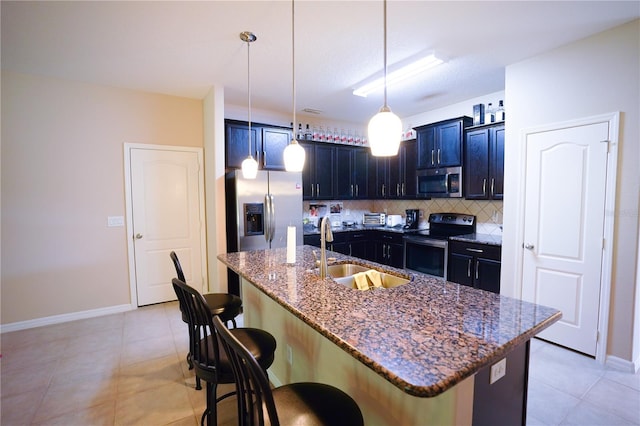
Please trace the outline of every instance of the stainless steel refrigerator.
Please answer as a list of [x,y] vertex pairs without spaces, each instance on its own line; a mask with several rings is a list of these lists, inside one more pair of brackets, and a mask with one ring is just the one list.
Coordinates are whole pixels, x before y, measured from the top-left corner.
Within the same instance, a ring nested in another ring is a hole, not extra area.
[[[243,179],[241,170],[235,170],[226,174],[225,196],[226,200],[226,212],[227,250],[231,252],[286,247],[287,241],[287,226],[296,226],[296,245],[303,245],[303,239],[302,218],[303,214],[302,191],[302,174],[278,171],[258,171],[257,179]],[[239,287],[237,276],[230,271],[229,278],[229,291],[239,295]]]

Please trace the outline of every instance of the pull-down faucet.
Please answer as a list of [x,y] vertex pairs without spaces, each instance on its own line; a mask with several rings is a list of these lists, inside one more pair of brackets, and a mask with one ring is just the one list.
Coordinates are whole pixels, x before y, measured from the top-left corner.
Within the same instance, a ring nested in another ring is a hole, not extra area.
[[321,244],[321,255],[319,269],[320,278],[323,279],[327,277],[327,269],[328,269],[326,253],[326,242],[333,242],[333,236],[330,222],[328,216],[324,216],[321,222],[320,230]]

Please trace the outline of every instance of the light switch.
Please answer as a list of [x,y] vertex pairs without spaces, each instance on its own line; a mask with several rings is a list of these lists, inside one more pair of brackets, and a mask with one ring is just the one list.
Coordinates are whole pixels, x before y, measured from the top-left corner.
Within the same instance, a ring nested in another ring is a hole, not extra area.
[[108,219],[107,223],[108,227],[123,227],[124,225],[124,217],[122,216],[109,216]]
[[506,358],[504,358],[492,366],[491,365],[490,374],[490,384],[494,383],[501,378],[505,376],[506,372]]

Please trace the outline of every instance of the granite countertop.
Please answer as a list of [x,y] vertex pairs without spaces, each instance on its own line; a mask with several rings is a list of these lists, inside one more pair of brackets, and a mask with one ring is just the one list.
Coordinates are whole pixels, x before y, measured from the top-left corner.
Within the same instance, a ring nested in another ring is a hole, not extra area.
[[478,243],[497,246],[502,246],[502,235],[498,235],[475,233],[456,236],[452,236],[448,238],[451,240],[466,242]]
[[[332,226],[331,228],[332,232],[353,232],[367,230],[372,230],[389,232],[400,233],[402,234],[416,232],[420,229],[404,229],[403,226],[390,227],[384,226],[365,226],[361,224],[355,224],[352,226]],[[320,235],[320,230],[314,226],[305,225],[303,228],[303,235]]]
[[433,397],[447,390],[484,367],[496,362],[512,350],[561,318],[561,314],[558,310],[475,289],[419,273],[411,273],[333,252],[327,252],[338,263],[350,262],[412,278],[410,283],[395,288],[361,291],[345,287],[330,278],[320,279],[317,272],[311,246],[298,246],[296,250],[296,265],[286,265],[286,248],[222,254],[217,258],[257,288],[332,342],[406,393],[420,397]]

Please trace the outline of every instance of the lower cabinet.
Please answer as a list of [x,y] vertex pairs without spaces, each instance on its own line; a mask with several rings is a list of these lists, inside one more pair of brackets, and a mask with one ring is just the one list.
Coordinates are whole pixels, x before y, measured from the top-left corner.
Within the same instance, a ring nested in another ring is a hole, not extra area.
[[379,263],[398,268],[402,268],[404,263],[404,255],[403,234],[401,233],[387,232],[381,231],[376,233],[376,239],[374,243],[375,253],[375,258],[373,260]]
[[[328,250],[368,260],[375,260],[375,254],[371,248],[371,236],[368,231],[350,231],[346,232],[333,232],[333,241],[325,243]],[[313,234],[311,235],[305,235],[303,239],[304,244],[320,247],[321,243],[319,234]]]
[[449,241],[449,248],[447,279],[453,282],[500,294],[501,246],[457,241]]

